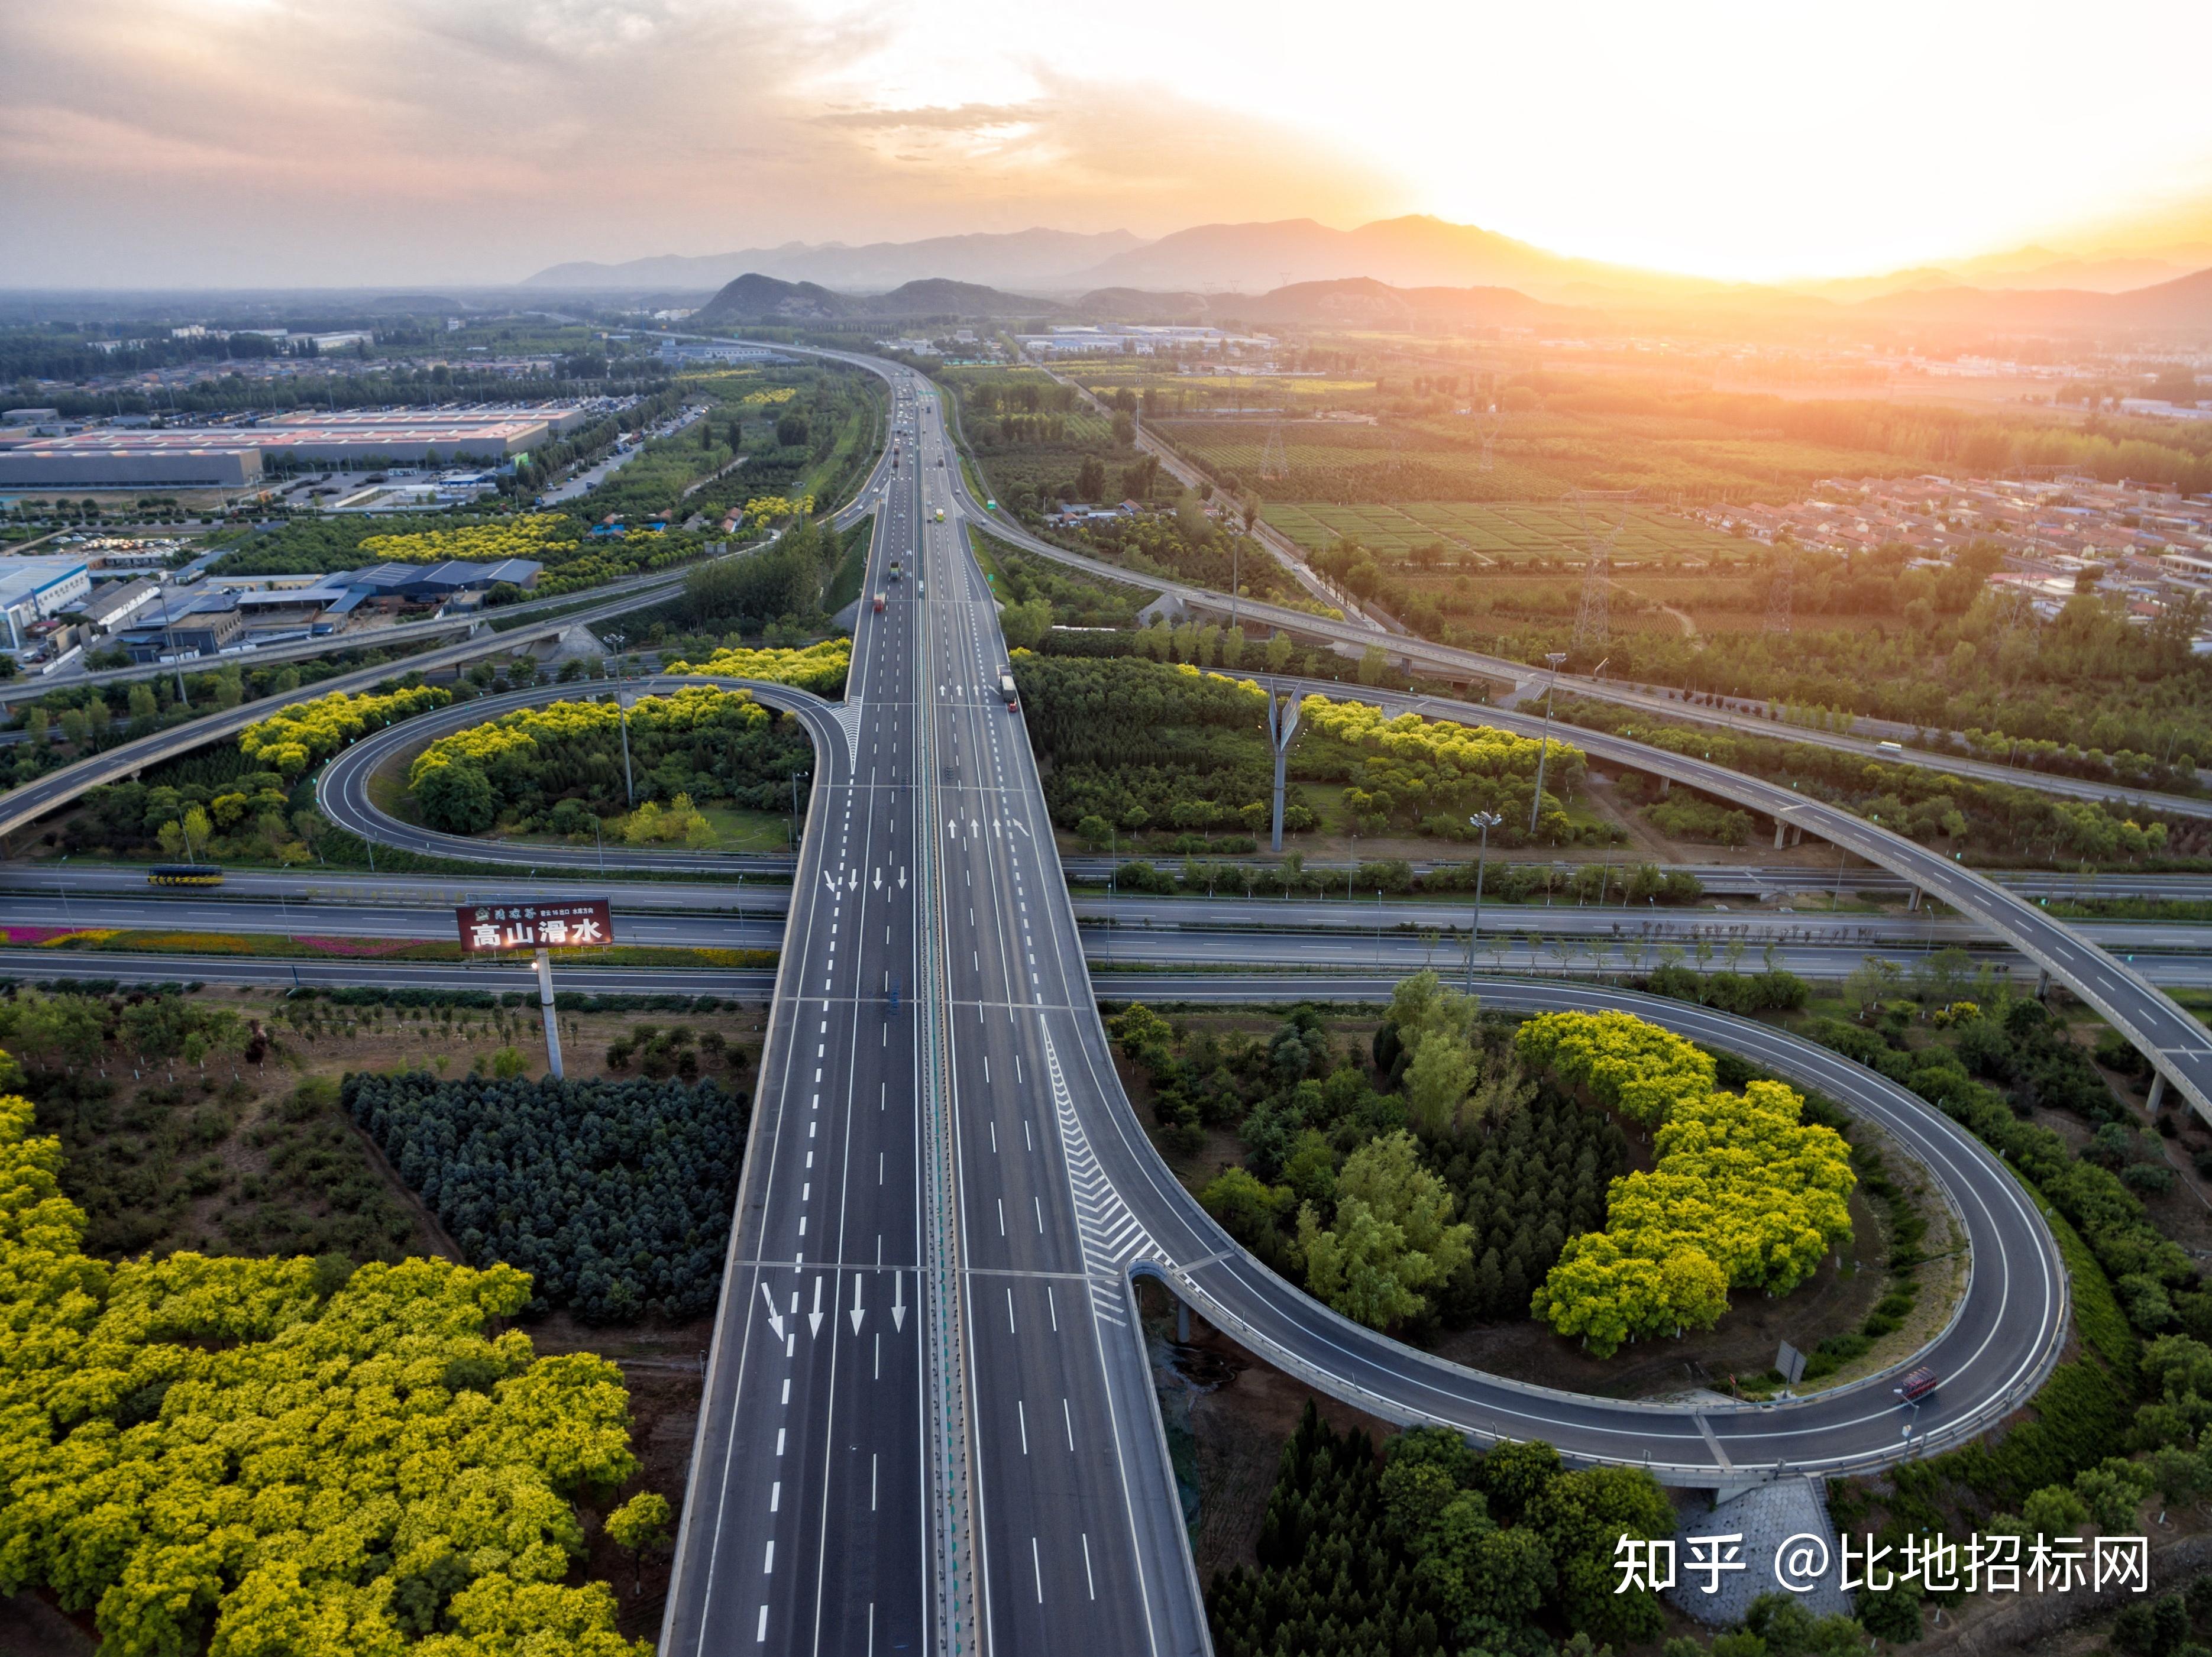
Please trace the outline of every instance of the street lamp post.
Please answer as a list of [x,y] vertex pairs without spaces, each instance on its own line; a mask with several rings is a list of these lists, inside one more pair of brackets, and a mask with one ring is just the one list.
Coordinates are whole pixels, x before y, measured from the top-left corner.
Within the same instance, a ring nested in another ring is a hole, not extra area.
[[1478,878],[1474,903],[1468,956],[1467,983],[1468,992],[1473,993],[1474,966],[1479,933],[1485,869],[1486,863],[1486,838],[1490,828],[1502,822],[1502,816],[1497,813],[1481,812],[1471,816],[1468,822],[1480,830],[1478,866]]
[[1540,758],[1529,819],[1529,834],[1534,835],[1540,806],[1548,746],[1548,736],[1558,671],[1566,659],[1565,652],[1547,652],[1546,659],[1551,668],[1551,679],[1547,684],[1545,723],[1540,746]]
[[627,703],[620,652],[627,641],[627,633],[615,629],[605,635],[617,652],[616,671],[617,683],[617,695],[618,719],[625,774],[626,802],[631,809],[635,810],[635,793],[629,749],[627,738]]

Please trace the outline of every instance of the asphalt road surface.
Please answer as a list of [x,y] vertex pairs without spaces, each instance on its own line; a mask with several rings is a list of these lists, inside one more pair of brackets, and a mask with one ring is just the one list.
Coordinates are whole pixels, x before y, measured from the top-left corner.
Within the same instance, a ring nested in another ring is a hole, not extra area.
[[[996,810],[1000,768],[1027,750],[996,688],[997,638],[983,583],[932,513],[945,487],[925,463],[943,452],[933,423],[908,410],[902,475],[888,492],[865,590],[887,593],[884,612],[863,606],[842,740],[820,755],[702,1414],[662,1650],[1068,1649],[1112,1653],[1202,1651],[1203,1618],[1127,1284],[1097,1289],[1085,1277],[1076,1187],[1052,1107],[1048,1015],[1015,995],[1044,875]],[[1073,1017],[1064,984],[1050,998],[1062,1021]]]
[[[1385,907],[1381,926],[1374,906],[1077,901],[1086,955],[1096,965],[1277,968],[1290,950],[1304,969],[1411,973],[1431,968],[1452,979],[1468,970],[1464,926],[1454,933],[1414,906]],[[204,933],[450,941],[454,932],[446,908],[323,895],[311,901],[242,900],[183,889],[127,895],[51,892],[15,895],[6,907],[10,926],[174,930]],[[1600,912],[1567,908],[1491,916],[1472,966],[1478,971],[1588,975],[1656,966],[1668,939],[1690,939],[1689,922],[1646,933],[1634,918],[1616,933]],[[1909,972],[1926,962],[1929,939],[1899,917],[1881,923],[1783,927],[1754,915],[1741,929],[1753,944],[1777,933],[1771,954],[1742,950],[1737,968],[1754,972],[1771,965],[1815,980],[1843,979],[1873,956]],[[614,943],[671,948],[781,949],[787,938],[784,903],[787,892],[776,888],[750,901],[748,911],[636,905],[633,891],[617,892],[612,918]],[[2212,928],[2114,922],[2084,932],[2128,955],[2148,980],[2169,988],[2212,986]],[[1931,941],[1966,950],[1971,968],[1986,965],[2008,978],[2034,971],[2016,952],[1981,944],[1957,926]],[[544,889],[525,879],[507,885],[449,889],[451,903],[489,901],[523,891],[548,896]],[[1740,929],[1705,922],[1698,933],[1710,945]],[[1727,968],[1729,958],[1715,944],[1699,970]]]

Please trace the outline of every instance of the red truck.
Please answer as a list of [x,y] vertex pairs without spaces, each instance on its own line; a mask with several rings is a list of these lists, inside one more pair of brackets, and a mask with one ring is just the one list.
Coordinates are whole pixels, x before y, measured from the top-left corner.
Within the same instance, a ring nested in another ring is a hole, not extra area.
[[878,591],[873,597],[873,610],[878,612],[884,612],[886,607],[886,593]]
[[1894,1390],[1902,1401],[1910,1405],[1916,1405],[1931,1397],[1936,1391],[1940,1383],[1936,1371],[1931,1368],[1923,1366],[1908,1372]]

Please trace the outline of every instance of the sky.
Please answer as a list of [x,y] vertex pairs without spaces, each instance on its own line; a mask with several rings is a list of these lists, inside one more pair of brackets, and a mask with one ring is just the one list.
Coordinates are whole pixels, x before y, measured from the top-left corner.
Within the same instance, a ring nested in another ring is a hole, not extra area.
[[2197,82],[2212,49],[2212,8],[2197,0],[2113,0],[2090,11],[2030,0],[1490,4],[1490,0],[1128,0],[1076,7],[1058,0],[73,0],[0,7],[0,286],[149,287],[509,283],[555,262],[1048,227],[1154,236],[1199,222],[1308,217],[1342,228],[1413,211],[1479,225],[1565,253],[1705,276],[1761,280],[1862,275],[2035,244],[2069,252],[2212,237],[2212,117]]

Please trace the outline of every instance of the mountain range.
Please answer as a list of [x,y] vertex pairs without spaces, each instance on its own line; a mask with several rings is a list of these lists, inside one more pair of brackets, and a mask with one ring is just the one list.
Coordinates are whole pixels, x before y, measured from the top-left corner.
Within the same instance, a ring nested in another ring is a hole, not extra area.
[[1289,284],[1260,295],[1151,292],[1129,288],[1096,290],[1064,302],[1013,294],[977,284],[931,278],[907,283],[880,295],[848,295],[812,282],[793,282],[750,272],[729,282],[691,317],[695,325],[854,323],[899,324],[919,319],[1085,319],[1147,323],[1231,322],[1255,326],[1291,325],[1408,330],[1421,327],[1530,325],[1540,321],[1561,324],[1577,319],[1575,310],[1546,304],[1511,288],[1492,287],[1402,288],[1367,277]]
[[[1310,219],[1200,225],[1148,241],[1123,230],[1087,234],[1042,228],[856,245],[795,243],[708,256],[662,256],[616,263],[577,262],[556,265],[528,277],[524,287],[608,292],[699,293],[716,290],[741,275],[757,274],[845,293],[884,293],[915,280],[944,279],[1066,299],[1105,288],[1185,294],[1259,294],[1291,284],[1361,276],[1402,288],[1504,287],[1555,303],[1628,302],[1743,294],[1743,286],[1565,257],[1491,231],[1413,215],[1339,231]],[[2153,287],[2212,265],[2212,243],[2199,236],[2105,258],[2081,258],[2037,246],[1863,278],[1778,282],[1755,291],[1851,304],[1908,292],[1959,288],[2116,294]]]
[[910,281],[934,278],[1018,286],[1059,286],[1072,272],[1141,247],[1144,241],[1125,230],[1091,234],[1035,228],[1015,233],[948,235],[902,243],[878,242],[859,246],[787,242],[779,246],[701,257],[661,256],[611,264],[585,262],[558,264],[528,277],[524,286],[644,292],[678,292],[714,289],[744,274],[759,274],[793,282],[810,282],[849,292],[883,292]]
[[[842,294],[823,286],[748,273],[726,284],[691,319],[696,325],[855,323],[898,325],[926,319],[1294,326],[1414,331],[1471,327],[1588,327],[1604,315],[1597,307],[1549,304],[1510,287],[1399,286],[1365,277],[1291,283],[1256,294],[1111,288],[1056,300],[942,279],[915,280],[881,294]],[[1737,315],[2014,331],[2212,331],[2212,268],[2187,276],[2121,294],[2075,290],[1992,290],[1954,285],[1892,293],[1849,304],[1768,289],[1741,289],[1685,297],[1685,307],[1709,316],[1725,307]]]

